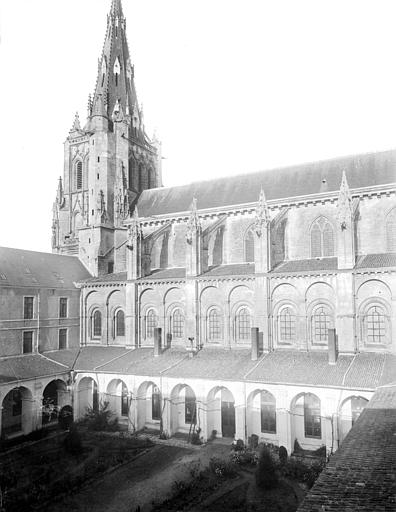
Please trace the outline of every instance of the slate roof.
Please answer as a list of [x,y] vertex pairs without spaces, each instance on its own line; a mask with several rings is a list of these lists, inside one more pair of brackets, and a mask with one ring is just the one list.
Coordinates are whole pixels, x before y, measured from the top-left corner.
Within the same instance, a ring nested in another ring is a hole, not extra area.
[[281,263],[274,268],[272,272],[276,273],[297,272],[313,271],[332,270],[337,270],[338,261],[336,256],[326,258],[295,260],[286,261]]
[[[189,211],[193,196],[197,199],[198,209],[218,208],[228,206],[258,202],[260,188],[264,189],[267,200],[277,200],[326,192],[334,192],[339,190],[343,170],[345,170],[349,187],[354,189],[394,183],[396,179],[396,150],[389,151],[342,157],[330,160],[316,162],[258,172],[249,174],[220,178],[208,181],[202,181],[180,186],[144,190],[137,203],[139,214],[143,217]],[[322,180],[326,180],[324,188]]]
[[60,350],[44,352],[43,355],[48,358],[56,362],[64,365],[71,369],[73,367],[77,357],[79,353],[79,349],[66,349],[64,350]]
[[82,347],[74,364],[74,370],[84,372],[96,371],[105,364],[132,351],[124,347],[106,346],[88,346],[86,347]]
[[0,384],[7,383],[16,381],[33,379],[35,378],[67,373],[69,369],[64,366],[53,361],[51,361],[39,354],[32,354],[0,359]]
[[243,380],[245,374],[255,366],[257,361],[251,361],[251,349],[230,350],[209,348],[202,350],[193,357],[189,357],[181,363],[165,372],[166,377],[185,378],[193,378],[223,380]]
[[396,253],[384,253],[380,254],[371,254],[363,256],[358,259],[356,267],[359,268],[371,268],[392,267],[396,267]]
[[245,275],[254,274],[255,270],[255,263],[245,263],[243,264],[233,264],[223,265],[212,267],[206,272],[200,275],[205,276],[217,276],[240,275]]
[[171,268],[154,270],[151,274],[140,279],[144,280],[169,279],[176,279],[174,278],[180,279],[178,278],[184,279],[186,275],[186,269],[181,267]]
[[89,283],[104,282],[104,283],[109,282],[125,282],[127,279],[127,272],[121,272],[117,273],[112,273],[103,275],[96,277],[90,277],[90,278],[83,281],[82,282],[89,284]]
[[366,389],[373,390],[381,383],[386,365],[390,367],[396,360],[395,356],[389,354],[363,353],[352,355],[340,354],[335,365],[329,365],[327,351],[312,351],[308,352],[288,350],[282,351],[278,350],[265,355],[259,365],[246,375],[247,381],[283,384],[295,384],[331,387],[339,387],[357,389]]
[[395,474],[396,452],[396,437],[395,433],[396,417],[396,386],[387,388],[381,388],[377,390],[336,453],[332,457],[329,463],[305,498],[298,510],[299,512],[348,511],[372,512],[377,511],[396,511],[396,479]]
[[153,352],[153,348],[141,348],[130,351],[119,358],[101,366],[99,371],[108,372],[117,372],[126,374],[155,376],[160,374],[170,367],[180,362],[188,356],[185,350],[175,349],[164,350],[160,356],[154,357]]
[[77,257],[30,251],[0,247],[0,286],[46,287],[51,288],[74,288],[74,282],[91,277],[89,273]]

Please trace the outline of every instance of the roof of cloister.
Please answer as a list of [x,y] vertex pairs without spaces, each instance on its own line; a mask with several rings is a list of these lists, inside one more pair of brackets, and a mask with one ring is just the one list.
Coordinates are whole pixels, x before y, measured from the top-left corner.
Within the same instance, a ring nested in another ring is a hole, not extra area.
[[329,463],[305,498],[298,510],[300,512],[314,512],[348,510],[366,512],[396,510],[396,483],[395,472],[396,450],[396,386],[388,386],[377,390],[346,437],[338,451],[332,457]]
[[133,349],[111,346],[87,346],[77,350],[68,350],[45,353],[46,357],[81,372],[99,372],[153,376],[161,374],[167,377],[222,380],[236,380],[271,384],[304,385],[369,390],[374,390],[379,386],[395,382],[396,355],[374,352],[351,354],[340,354],[335,364],[329,364],[327,350],[318,351],[278,350],[263,354],[258,361],[252,361],[249,347],[232,350],[221,348],[206,348],[200,351],[192,358],[184,348],[179,347],[163,350],[160,356],[154,358],[153,347]]
[[4,358],[0,359],[0,384],[12,383],[32,379],[39,377],[44,377],[68,373],[69,367],[58,363],[40,354],[31,354],[29,355],[24,355]]

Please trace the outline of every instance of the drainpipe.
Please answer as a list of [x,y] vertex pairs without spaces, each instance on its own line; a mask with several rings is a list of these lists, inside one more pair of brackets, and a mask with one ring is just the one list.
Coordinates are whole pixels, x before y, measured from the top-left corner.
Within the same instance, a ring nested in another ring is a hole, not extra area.
[[35,352],[39,353],[39,348],[40,330],[40,290],[38,291],[37,302],[37,331],[36,348]]

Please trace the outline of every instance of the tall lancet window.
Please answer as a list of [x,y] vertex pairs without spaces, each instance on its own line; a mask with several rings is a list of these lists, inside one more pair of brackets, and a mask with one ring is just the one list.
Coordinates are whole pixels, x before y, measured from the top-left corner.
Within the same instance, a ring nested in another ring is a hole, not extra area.
[[118,57],[117,57],[114,63],[114,67],[113,70],[115,78],[115,83],[117,87],[118,85],[118,81],[120,73],[121,67],[120,62]]
[[322,257],[329,257],[334,256],[334,233],[333,228],[329,221],[324,217],[319,217],[314,223],[311,228],[311,258]]
[[82,168],[82,161],[80,160],[76,162],[75,167],[75,186],[76,190],[81,190],[83,185]]

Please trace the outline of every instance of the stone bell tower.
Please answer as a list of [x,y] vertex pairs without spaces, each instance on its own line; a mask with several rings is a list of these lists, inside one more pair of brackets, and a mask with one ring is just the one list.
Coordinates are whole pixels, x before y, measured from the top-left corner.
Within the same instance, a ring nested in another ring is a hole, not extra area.
[[145,132],[142,110],[138,103],[134,80],[134,68],[131,62],[126,36],[126,21],[123,14],[121,0],[112,0],[110,12],[107,17],[107,25],[103,50],[98,63],[98,72],[94,94],[88,98],[88,109],[86,125],[82,127],[77,113],[64,145],[64,178],[59,178],[57,194],[53,209],[52,238],[52,252],[77,255],[94,276],[114,271],[115,265],[123,269],[116,249],[126,244],[127,235],[124,221],[130,214],[131,206],[142,190],[162,186],[160,143],[156,140],[151,141]]

